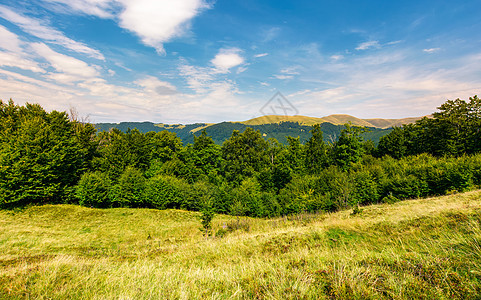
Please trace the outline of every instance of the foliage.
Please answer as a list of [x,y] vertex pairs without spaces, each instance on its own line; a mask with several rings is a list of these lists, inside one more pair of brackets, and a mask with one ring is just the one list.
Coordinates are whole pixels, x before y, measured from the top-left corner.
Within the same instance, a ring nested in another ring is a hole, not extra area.
[[99,208],[106,208],[111,206],[111,180],[105,173],[97,172],[88,172],[83,174],[76,187],[76,197],[78,198],[79,204],[85,206],[89,206]]
[[[222,145],[218,145],[206,129],[195,135],[191,133],[193,143],[184,146],[175,132],[163,131],[143,133],[136,129],[123,131],[113,129],[96,134],[93,125],[76,121],[76,116],[54,111],[48,114],[38,105],[15,106],[13,102],[1,103],[0,121],[0,185],[1,207],[16,207],[30,204],[67,202],[96,207],[144,207],[162,209],[175,208],[199,211],[204,210],[207,199],[210,211],[239,216],[268,217],[322,211],[333,211],[378,203],[467,191],[481,186],[481,154],[477,147],[479,135],[479,99],[475,96],[468,101],[448,100],[432,118],[424,118],[412,124],[392,129],[390,134],[382,138],[377,148],[373,141],[363,141],[367,129],[347,124],[342,128],[327,124],[316,125],[304,132],[309,136],[286,137],[286,145],[258,130],[231,123],[212,128],[238,127],[244,131],[234,130]],[[287,128],[301,128],[286,122],[272,125],[271,129],[280,134]],[[181,125],[169,127],[163,124],[164,129],[183,130]],[[326,128],[334,130],[327,134]]]
[[341,134],[338,140],[334,145],[333,150],[333,159],[336,165],[338,165],[341,169],[346,170],[354,163],[358,162],[362,157],[364,151],[363,147],[361,133],[366,129],[359,127],[349,125],[351,124],[346,124],[344,129],[341,132]]
[[144,202],[144,193],[146,182],[144,177],[141,172],[133,167],[129,166],[124,171],[121,175],[119,179],[117,184],[113,186],[113,191],[112,193],[113,197],[112,201],[114,206],[123,207],[143,207],[145,203]]
[[306,169],[311,173],[319,173],[322,169],[328,165],[327,147],[324,141],[323,137],[323,133],[321,129],[319,124],[313,126],[310,139],[306,142],[305,149]]
[[239,182],[243,180],[244,178],[252,176],[268,164],[268,157],[267,152],[268,148],[268,144],[262,137],[259,131],[255,131],[248,127],[244,132],[233,131],[231,138],[225,141],[222,146],[222,156],[225,162],[224,169],[225,175],[228,180]]
[[481,150],[481,100],[476,96],[469,98],[469,101],[459,99],[453,100],[448,100],[438,108],[440,110],[432,114],[432,118],[425,117],[414,124],[405,125],[401,128],[396,128],[386,136],[381,138],[378,150],[380,156],[385,155],[390,155],[396,158],[423,153],[428,153],[437,156],[459,156],[477,153]]
[[17,106],[10,100],[8,104],[0,101],[0,207],[10,207],[35,203],[54,202],[58,203],[70,198],[72,187],[78,180],[88,166],[88,158],[91,154],[91,147],[84,147],[92,132],[88,126],[70,121],[67,114],[55,111],[48,113],[38,105],[27,104],[23,107]]
[[201,214],[200,218],[201,220],[202,228],[199,229],[203,232],[204,236],[210,236],[212,233],[212,221],[215,217],[215,213],[211,204],[210,199],[204,199],[204,203],[201,210],[200,209]]
[[144,196],[143,196],[147,206],[152,207],[157,209],[178,208],[183,207],[183,202],[185,198],[185,188],[189,185],[181,179],[175,177],[164,175],[157,175],[147,180],[146,185]]

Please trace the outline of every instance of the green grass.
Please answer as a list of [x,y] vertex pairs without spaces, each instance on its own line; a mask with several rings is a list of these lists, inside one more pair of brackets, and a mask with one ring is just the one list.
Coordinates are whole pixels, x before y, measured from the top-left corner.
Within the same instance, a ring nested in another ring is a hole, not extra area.
[[69,205],[49,205],[29,208],[19,211],[0,211],[0,299],[252,299],[481,299],[481,191],[443,197],[400,202],[392,205],[379,205],[363,207],[361,213],[354,215],[347,211],[330,214],[306,214],[274,219],[248,219],[217,215],[214,220],[214,230],[232,229],[222,237],[203,238],[198,213],[174,210],[120,209],[93,209]]

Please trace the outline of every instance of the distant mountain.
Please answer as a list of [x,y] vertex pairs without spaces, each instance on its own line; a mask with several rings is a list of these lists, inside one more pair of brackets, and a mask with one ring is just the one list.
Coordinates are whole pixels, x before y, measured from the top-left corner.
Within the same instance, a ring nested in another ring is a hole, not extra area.
[[319,124],[326,122],[336,125],[343,125],[350,122],[356,126],[360,126],[382,128],[384,129],[405,124],[413,123],[423,117],[415,117],[399,119],[360,119],[350,115],[344,114],[334,114],[321,118],[302,116],[293,116],[273,115],[263,116],[241,122],[240,123],[247,125],[260,125],[283,122],[297,122],[303,125],[311,126],[315,124]]
[[259,117],[242,122],[202,123],[189,124],[185,125],[181,124],[157,124],[148,122],[95,123],[96,128],[100,131],[107,131],[113,128],[117,128],[123,131],[136,128],[143,133],[151,131],[157,132],[165,130],[176,133],[179,138],[181,138],[184,144],[193,143],[194,135],[199,135],[202,130],[205,130],[207,134],[211,136],[216,143],[221,144],[232,135],[233,130],[243,131],[248,127],[259,130],[265,139],[271,138],[275,138],[282,143],[287,143],[286,136],[300,137],[301,142],[305,142],[310,136],[310,131],[313,124],[321,124],[321,128],[324,134],[324,138],[326,142],[332,142],[336,141],[345,124],[349,122],[353,125],[366,127],[370,130],[362,135],[367,140],[371,140],[377,143],[381,137],[387,134],[392,130],[391,127],[414,122],[421,118],[389,119],[360,119],[349,115],[339,114],[320,118],[301,116],[283,116],[275,115]]

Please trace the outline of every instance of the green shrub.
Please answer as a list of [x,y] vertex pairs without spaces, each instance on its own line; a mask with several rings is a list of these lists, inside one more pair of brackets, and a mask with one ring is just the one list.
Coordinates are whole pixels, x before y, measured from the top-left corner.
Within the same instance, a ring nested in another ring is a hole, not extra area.
[[357,205],[364,205],[378,202],[379,196],[379,189],[378,185],[372,175],[366,170],[361,170],[363,171],[358,171],[354,173],[351,173],[350,177],[354,183],[353,202]]
[[107,174],[98,171],[96,172],[90,172],[83,174],[76,187],[75,193],[80,205],[85,206],[100,208],[105,208],[111,206],[110,195],[111,186],[111,182]]
[[140,171],[132,167],[127,167],[121,175],[118,182],[114,187],[113,192],[113,202],[115,206],[126,207],[142,207],[145,205],[144,198],[144,192],[146,180]]
[[147,180],[146,185],[144,196],[144,200],[148,206],[159,209],[174,208],[180,208],[183,206],[182,204],[185,197],[185,189],[188,184],[182,180],[171,176],[163,175],[157,175]]
[[385,183],[384,192],[385,195],[392,194],[395,198],[400,199],[411,199],[421,197],[429,193],[428,184],[425,182],[412,175],[404,175],[401,173],[392,177]]

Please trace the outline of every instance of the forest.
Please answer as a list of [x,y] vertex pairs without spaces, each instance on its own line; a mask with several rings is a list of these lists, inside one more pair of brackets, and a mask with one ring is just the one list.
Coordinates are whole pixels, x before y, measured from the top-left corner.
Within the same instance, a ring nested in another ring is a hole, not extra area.
[[196,211],[208,211],[239,216],[270,217],[286,215],[302,212],[333,211],[376,203],[392,203],[400,200],[466,191],[481,186],[481,100],[476,95],[468,100],[448,100],[438,108],[437,112],[412,124],[396,127],[376,144],[371,140],[364,140],[363,135],[368,129],[345,124],[336,141],[326,143],[321,124],[311,126],[309,138],[304,142],[298,137],[286,137],[286,145],[274,138],[264,139],[260,131],[247,127],[243,131],[233,130],[231,136],[219,146],[205,131],[199,132],[192,143],[184,144],[174,132],[164,131],[143,133],[136,129],[124,131],[117,129],[98,132],[94,125],[80,121],[75,115],[56,111],[47,112],[38,104],[17,105],[11,100],[7,102],[0,101],[0,207],[6,209],[38,204],[71,203],[89,207],[106,208],[112,207],[175,208]]
[[[185,144],[193,144],[195,133],[200,133],[199,128],[203,128],[216,144],[222,145],[223,142],[230,138],[234,130],[243,131],[248,128],[261,132],[264,139],[274,138],[283,145],[288,145],[287,136],[299,137],[301,143],[305,143],[310,137],[311,126],[290,121],[279,121],[281,122],[255,125],[248,125],[237,122],[224,122],[213,124],[200,123],[183,125],[176,125],[156,124],[149,122],[122,122],[118,124],[114,123],[99,123],[95,124],[96,131],[109,131],[114,128],[126,132],[130,129],[137,129],[144,134],[150,131],[158,132],[165,130],[176,134]],[[324,122],[319,124],[323,133],[324,142],[334,142],[338,137],[344,126],[342,125],[336,125],[328,122]],[[393,129],[389,128],[384,129],[375,127],[370,127],[360,135],[365,139],[371,140],[377,144],[381,136],[388,134]]]

